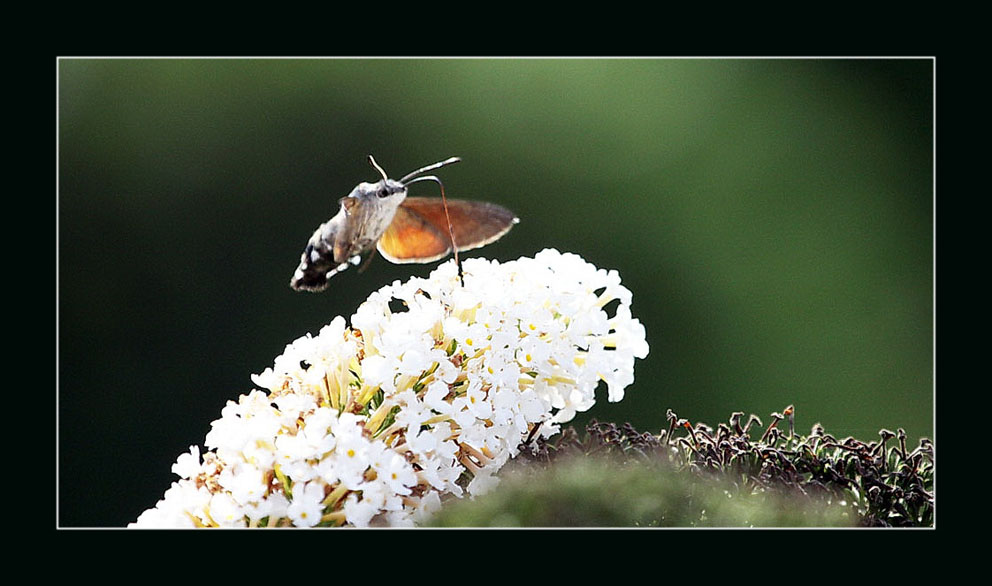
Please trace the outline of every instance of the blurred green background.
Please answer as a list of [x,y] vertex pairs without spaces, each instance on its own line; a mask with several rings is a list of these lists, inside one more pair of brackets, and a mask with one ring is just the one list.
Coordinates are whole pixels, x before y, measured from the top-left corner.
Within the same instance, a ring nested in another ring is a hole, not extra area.
[[[288,342],[354,309],[371,291],[410,274],[426,275],[435,265],[392,265],[378,257],[364,274],[350,269],[321,294],[294,293],[287,285],[306,241],[356,183],[378,177],[365,161],[370,152],[392,177],[456,154],[465,162],[440,170],[450,197],[491,200],[513,209],[522,222],[499,242],[469,254],[508,260],[549,247],[577,253],[600,267],[616,269],[634,294],[633,311],[646,327],[651,354],[635,366],[636,381],[620,404],[601,402],[575,422],[598,418],[656,431],[664,426],[666,409],[713,426],[737,410],[762,416],[795,403],[799,431],[819,421],[834,435],[873,439],[879,427],[905,427],[912,441],[933,434],[933,60],[575,59],[344,60],[340,59],[63,59],[58,62],[58,333],[59,525],[121,527],[155,504],[175,478],[169,470],[177,455],[201,441],[226,401],[252,389],[250,375],[268,367]],[[434,185],[422,182],[411,189],[414,195],[437,195]]]

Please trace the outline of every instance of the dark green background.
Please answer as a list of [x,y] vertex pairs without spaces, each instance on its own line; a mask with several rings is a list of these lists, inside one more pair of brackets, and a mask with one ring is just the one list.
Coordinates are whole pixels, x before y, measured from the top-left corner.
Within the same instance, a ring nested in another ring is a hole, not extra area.
[[[249,374],[260,372],[295,338],[353,310],[373,289],[433,268],[374,261],[367,272],[347,271],[323,294],[294,293],[287,284],[311,231],[336,212],[336,201],[359,182],[377,179],[364,159],[370,152],[393,177],[455,154],[465,162],[440,171],[450,196],[490,200],[514,209],[522,222],[501,241],[471,254],[508,260],[549,247],[577,253],[600,267],[617,269],[634,294],[633,312],[645,325],[652,353],[635,365],[636,381],[620,404],[599,403],[580,419],[627,420],[648,431],[662,428],[668,407],[691,420],[716,424],[738,410],[763,416],[795,403],[800,431],[819,421],[836,435],[872,439],[880,427],[904,427],[913,439],[933,434],[933,60],[580,60],[200,60],[62,59],[59,69],[58,339],[59,525],[123,526],[157,501],[174,478],[169,467],[190,444],[200,444],[226,401],[252,389]],[[437,195],[433,185],[415,185],[415,195]]]

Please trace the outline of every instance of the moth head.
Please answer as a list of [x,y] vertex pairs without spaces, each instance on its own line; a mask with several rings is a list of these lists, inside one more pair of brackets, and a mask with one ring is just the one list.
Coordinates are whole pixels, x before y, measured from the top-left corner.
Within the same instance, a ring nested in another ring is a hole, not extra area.
[[407,189],[403,184],[391,179],[386,178],[382,180],[374,183],[360,183],[355,189],[351,196],[364,201],[374,200],[379,201],[401,200],[406,197]]
[[399,181],[389,179],[386,173],[376,162],[372,155],[369,155],[368,160],[369,164],[381,175],[382,180],[374,183],[360,183],[351,195],[362,201],[391,201],[397,204],[405,198],[407,191],[405,184]]

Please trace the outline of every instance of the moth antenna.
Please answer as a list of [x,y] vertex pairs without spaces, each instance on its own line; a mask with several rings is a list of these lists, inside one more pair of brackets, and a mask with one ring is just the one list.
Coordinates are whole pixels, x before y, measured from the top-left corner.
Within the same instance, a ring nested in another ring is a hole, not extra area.
[[[447,165],[456,163],[462,160],[458,157],[451,157],[447,159],[421,168],[406,175],[398,181],[400,183],[406,185],[410,179],[411,179],[422,173],[436,169]],[[411,184],[413,181],[409,181]]]
[[368,154],[368,160],[371,166],[377,170],[380,173],[384,180],[388,180],[387,174],[385,172],[376,162],[373,156]]
[[[441,197],[447,223],[448,230],[454,256],[458,272],[459,280],[464,288],[464,280],[462,266],[459,259],[457,246],[454,237],[443,184],[439,178],[433,175],[428,175],[415,178],[407,182],[400,180],[404,183],[404,187],[416,182],[423,181],[435,181],[440,187]],[[424,169],[435,168],[441,166],[447,162],[442,162]],[[453,157],[449,162],[457,162],[459,159]]]

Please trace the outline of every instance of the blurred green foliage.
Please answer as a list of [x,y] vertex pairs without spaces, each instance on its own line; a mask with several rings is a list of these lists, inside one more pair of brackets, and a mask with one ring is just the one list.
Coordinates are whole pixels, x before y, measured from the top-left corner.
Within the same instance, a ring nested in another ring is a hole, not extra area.
[[713,478],[703,479],[685,474],[659,462],[624,466],[611,457],[566,458],[545,469],[517,469],[509,471],[495,490],[480,497],[448,502],[431,521],[431,526],[440,527],[848,527],[856,525],[857,517],[848,506],[803,501],[796,495],[777,493],[749,493],[725,480]]
[[[661,429],[668,407],[693,420],[718,420],[733,407],[763,414],[793,402],[804,428],[818,420],[839,435],[868,436],[881,427],[906,429],[911,439],[933,434],[933,60],[459,59],[62,59],[58,65],[58,316],[60,524],[121,527],[155,502],[172,480],[168,467],[191,443],[200,443],[225,402],[252,388],[249,374],[264,369],[288,342],[339,315],[349,316],[371,290],[432,268],[375,261],[367,272],[347,271],[322,295],[294,293],[287,285],[306,240],[356,183],[377,177],[364,160],[371,152],[393,177],[452,155],[465,161],[441,171],[449,196],[490,200],[514,209],[522,221],[506,238],[472,254],[510,260],[549,247],[577,253],[599,266],[616,269],[634,294],[633,311],[645,324],[652,354],[636,365],[636,381],[619,404],[600,403],[580,420],[630,421],[642,429]],[[128,472],[110,492],[75,489],[99,478],[109,459]],[[415,195],[437,195],[428,184],[419,184]]]

